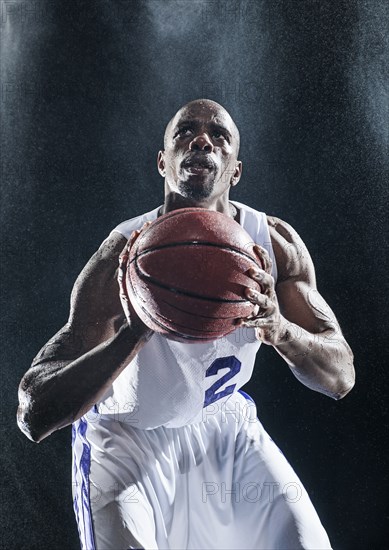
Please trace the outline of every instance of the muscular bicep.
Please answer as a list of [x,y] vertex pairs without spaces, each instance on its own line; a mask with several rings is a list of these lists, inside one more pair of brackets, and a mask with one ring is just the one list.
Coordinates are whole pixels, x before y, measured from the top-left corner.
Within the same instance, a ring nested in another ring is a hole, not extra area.
[[288,320],[314,334],[325,332],[332,333],[340,331],[335,315],[317,289],[314,265],[306,246],[295,230],[287,223],[275,218],[269,218],[270,233],[278,268],[278,278],[276,286],[276,291],[281,313]]
[[71,296],[71,302],[69,322],[73,327],[105,325],[109,321],[118,316],[123,314],[119,297],[119,289],[117,281],[117,272],[119,256],[128,240],[120,234],[116,232],[105,240],[83,269],[76,281]]
[[78,277],[72,290],[69,319],[65,326],[56,333],[42,348],[33,361],[33,366],[44,362],[57,363],[60,368],[64,363],[72,361],[114,335],[125,319],[119,297],[119,290],[116,277],[119,256],[126,243],[126,239],[118,233],[114,233],[108,237],[88,262]]
[[287,320],[297,325],[314,334],[322,333],[327,331],[328,333],[338,332],[339,328],[336,318],[331,309],[320,294],[317,289],[312,286],[305,281],[293,280],[288,281],[284,281],[276,285],[276,291],[281,313]]

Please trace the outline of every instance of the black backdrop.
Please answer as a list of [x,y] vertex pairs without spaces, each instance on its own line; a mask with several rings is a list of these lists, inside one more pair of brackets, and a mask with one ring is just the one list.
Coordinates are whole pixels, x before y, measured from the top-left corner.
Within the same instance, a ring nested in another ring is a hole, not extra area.
[[297,229],[309,247],[316,266],[319,289],[335,311],[353,349],[357,373],[357,386],[343,401],[335,402],[300,385],[274,350],[262,347],[253,377],[247,388],[258,403],[259,415],[304,482],[336,549],[385,548],[388,535],[386,519],[387,460],[381,445],[387,429],[385,310],[385,231],[387,219],[388,80],[386,74],[388,4],[383,0],[264,0],[233,2],[166,0],[71,0],[1,1],[1,158],[2,384],[2,548],[78,549],[78,539],[72,510],[70,429],[64,429],[38,445],[27,440],[16,428],[17,384],[39,348],[67,319],[69,295],[76,276],[95,249],[117,223],[159,205],[163,199],[163,183],[156,171],[156,154],[162,143],[164,126],[177,109],[188,100],[205,96],[221,102],[231,113],[241,131],[244,175],[232,198],[287,220]]

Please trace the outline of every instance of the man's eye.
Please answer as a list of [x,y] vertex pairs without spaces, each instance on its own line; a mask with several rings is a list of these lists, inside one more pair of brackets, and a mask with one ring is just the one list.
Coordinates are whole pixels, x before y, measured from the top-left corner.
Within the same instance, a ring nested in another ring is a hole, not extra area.
[[174,137],[181,136],[189,135],[189,134],[191,131],[192,130],[188,127],[182,127],[184,128],[180,128],[176,133]]
[[222,138],[229,142],[227,135],[220,131],[216,130],[213,133],[213,137],[215,137],[217,139]]

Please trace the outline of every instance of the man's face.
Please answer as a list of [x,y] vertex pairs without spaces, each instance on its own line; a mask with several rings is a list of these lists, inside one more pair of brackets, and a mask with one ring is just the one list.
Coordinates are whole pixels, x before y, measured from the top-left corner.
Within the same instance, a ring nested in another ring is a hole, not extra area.
[[237,159],[239,144],[239,136],[234,123],[228,113],[219,105],[212,103],[198,101],[183,107],[176,115],[167,128],[165,139],[165,150],[159,153],[158,160],[158,167],[160,172],[164,177],[169,190],[196,202],[200,202],[220,196],[232,185],[236,184],[239,180],[241,172],[241,164]]

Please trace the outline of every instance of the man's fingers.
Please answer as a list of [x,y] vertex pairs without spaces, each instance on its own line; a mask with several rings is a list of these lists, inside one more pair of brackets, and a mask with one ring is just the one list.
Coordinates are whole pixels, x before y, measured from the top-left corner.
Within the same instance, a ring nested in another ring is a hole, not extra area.
[[128,253],[131,247],[132,247],[136,240],[139,236],[146,224],[141,228],[143,229],[139,230],[136,230],[132,232],[126,246],[127,250]]
[[270,274],[263,270],[256,268],[250,268],[249,273],[250,277],[257,282],[260,286],[263,294],[272,295],[274,291],[274,279]]
[[130,254],[130,250],[139,236],[141,232],[145,230],[153,222],[149,221],[144,224],[140,230],[134,230],[131,234],[126,244],[119,257],[119,276],[122,276],[123,273],[127,268],[128,259]]
[[130,250],[133,245],[138,237],[141,231],[137,230],[131,233],[130,237],[127,242],[119,257],[119,265],[120,269],[121,269],[125,268],[128,261]]
[[255,244],[253,248],[253,249],[260,261],[262,266],[263,270],[270,274],[271,273],[272,265],[272,261],[266,249],[263,247],[257,244]]
[[247,289],[246,293],[246,297],[254,304],[258,305],[260,310],[259,314],[257,315],[261,315],[261,311],[266,310],[267,311],[272,311],[275,309],[275,305],[273,301],[270,297],[255,291],[256,290]]
[[138,237],[141,231],[137,230],[131,233],[131,235],[119,257],[119,266],[117,280],[118,280],[120,296],[121,299],[127,302],[128,298],[126,283],[126,277],[125,277],[128,265],[128,261],[131,248]]
[[240,319],[238,325],[239,327],[243,326],[247,328],[265,328],[269,324],[269,320],[266,318],[257,318],[253,319]]
[[145,222],[141,229],[141,231],[143,231],[149,227],[153,222],[152,221],[149,221]]
[[271,297],[266,294],[261,293],[249,288],[245,288],[245,293],[246,297],[254,304],[258,306],[258,311],[255,311],[251,317],[255,318],[267,316],[273,313],[276,307]]

